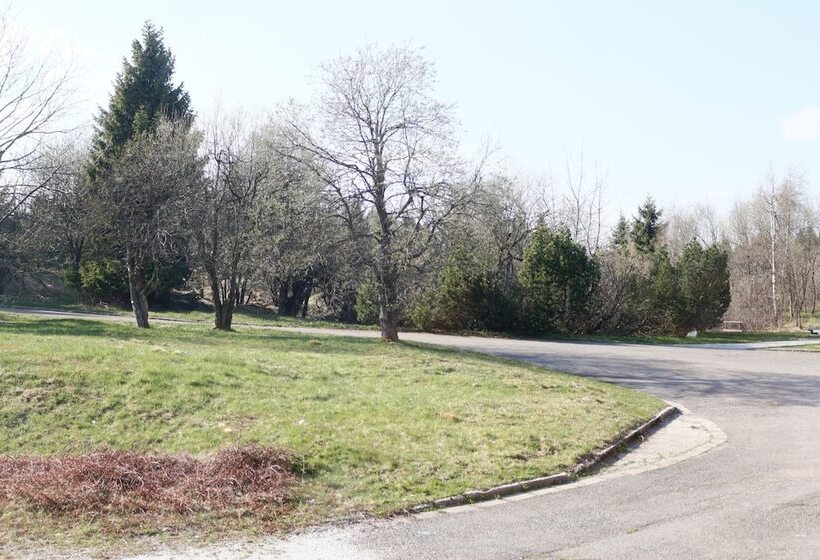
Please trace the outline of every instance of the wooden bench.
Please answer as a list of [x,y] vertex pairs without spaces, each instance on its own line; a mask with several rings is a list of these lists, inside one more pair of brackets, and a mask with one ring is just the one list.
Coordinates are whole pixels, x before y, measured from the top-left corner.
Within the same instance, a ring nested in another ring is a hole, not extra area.
[[740,333],[745,331],[744,323],[741,321],[723,321],[721,324],[720,331],[727,333]]

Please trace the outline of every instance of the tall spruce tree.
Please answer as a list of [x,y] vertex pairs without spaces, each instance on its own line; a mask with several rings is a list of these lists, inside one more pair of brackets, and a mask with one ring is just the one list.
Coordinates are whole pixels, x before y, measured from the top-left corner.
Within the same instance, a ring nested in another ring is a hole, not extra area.
[[646,253],[654,252],[657,247],[661,226],[661,221],[662,211],[658,209],[651,195],[638,209],[638,214],[634,219],[631,233],[632,241],[639,252]]
[[613,244],[619,248],[624,248],[628,247],[630,238],[630,232],[629,225],[625,217],[621,214],[612,235]]
[[153,131],[162,117],[174,121],[193,119],[189,95],[184,89],[184,84],[174,85],[173,80],[175,61],[173,54],[164,45],[162,30],[149,21],[144,24],[142,31],[142,40],[133,40],[131,60],[123,59],[123,69],[117,76],[107,110],[101,108],[96,123],[89,173],[92,180],[102,171],[110,167],[128,141],[140,134]]

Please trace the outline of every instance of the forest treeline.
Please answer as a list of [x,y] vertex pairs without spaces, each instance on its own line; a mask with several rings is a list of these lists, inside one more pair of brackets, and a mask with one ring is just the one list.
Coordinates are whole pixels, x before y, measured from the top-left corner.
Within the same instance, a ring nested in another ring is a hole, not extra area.
[[379,323],[384,339],[395,340],[401,327],[448,331],[490,331],[529,334],[564,333],[679,333],[716,326],[725,315],[759,329],[789,321],[799,324],[805,313],[816,311],[819,258],[818,209],[798,175],[769,179],[721,221],[710,208],[665,213],[651,197],[609,231],[603,179],[585,173],[582,162],[568,162],[566,178],[533,184],[497,169],[490,149],[471,159],[462,154],[453,107],[434,98],[434,66],[415,49],[370,46],[322,65],[316,99],[285,104],[266,116],[219,110],[207,118],[198,116],[190,96],[174,74],[174,59],[159,29],[148,22],[116,78],[109,103],[96,114],[92,137],[59,131],[59,116],[68,108],[69,76],[25,58],[14,38],[4,34],[0,63],[13,78],[0,86],[0,293],[17,277],[36,271],[56,271],[82,302],[131,305],[138,326],[148,327],[151,305],[181,305],[181,299],[203,299],[213,306],[215,327],[230,330],[236,306],[264,303],[289,316],[317,315],[344,322]]

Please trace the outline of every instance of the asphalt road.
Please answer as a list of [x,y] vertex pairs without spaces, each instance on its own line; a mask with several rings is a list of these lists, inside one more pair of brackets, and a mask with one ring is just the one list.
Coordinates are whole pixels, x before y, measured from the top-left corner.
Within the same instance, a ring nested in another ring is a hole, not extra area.
[[[820,354],[787,351],[684,347],[529,341],[415,334],[405,334],[404,339],[492,353],[642,390],[682,404],[698,416],[711,420],[726,432],[729,441],[712,451],[669,467],[485,508],[476,508],[456,515],[403,519],[347,531],[344,550],[333,557],[392,559],[495,559],[587,558],[604,559],[757,559],[820,559]],[[353,336],[373,336],[368,332],[350,331]]]
[[642,390],[679,403],[724,429],[729,441],[710,452],[666,468],[482,509],[426,519],[405,519],[354,532],[345,541],[346,557],[393,559],[523,559],[560,558],[631,559],[693,559],[820,558],[820,353],[745,349],[737,344],[727,349],[611,344],[565,343],[408,334],[403,339],[488,352]]

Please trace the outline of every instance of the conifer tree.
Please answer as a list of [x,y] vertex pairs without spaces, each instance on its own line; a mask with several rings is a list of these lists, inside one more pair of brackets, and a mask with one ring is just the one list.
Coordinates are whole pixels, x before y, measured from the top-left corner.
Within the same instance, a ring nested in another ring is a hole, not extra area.
[[613,243],[616,247],[623,248],[628,247],[630,235],[629,225],[625,217],[621,214],[618,222],[613,232]]
[[189,94],[185,91],[182,83],[175,86],[173,80],[175,61],[173,54],[164,44],[162,31],[149,21],[144,24],[142,31],[142,40],[133,40],[130,60],[124,59],[122,71],[117,76],[107,109],[101,109],[97,118],[92,150],[92,158],[89,173],[93,180],[101,171],[110,167],[127,142],[140,134],[153,131],[162,117],[174,121],[192,119]]
[[653,253],[657,247],[659,234],[661,229],[661,220],[662,212],[657,207],[652,197],[648,197],[644,203],[638,210],[638,215],[634,220],[631,234],[633,243],[639,252],[646,253]]

